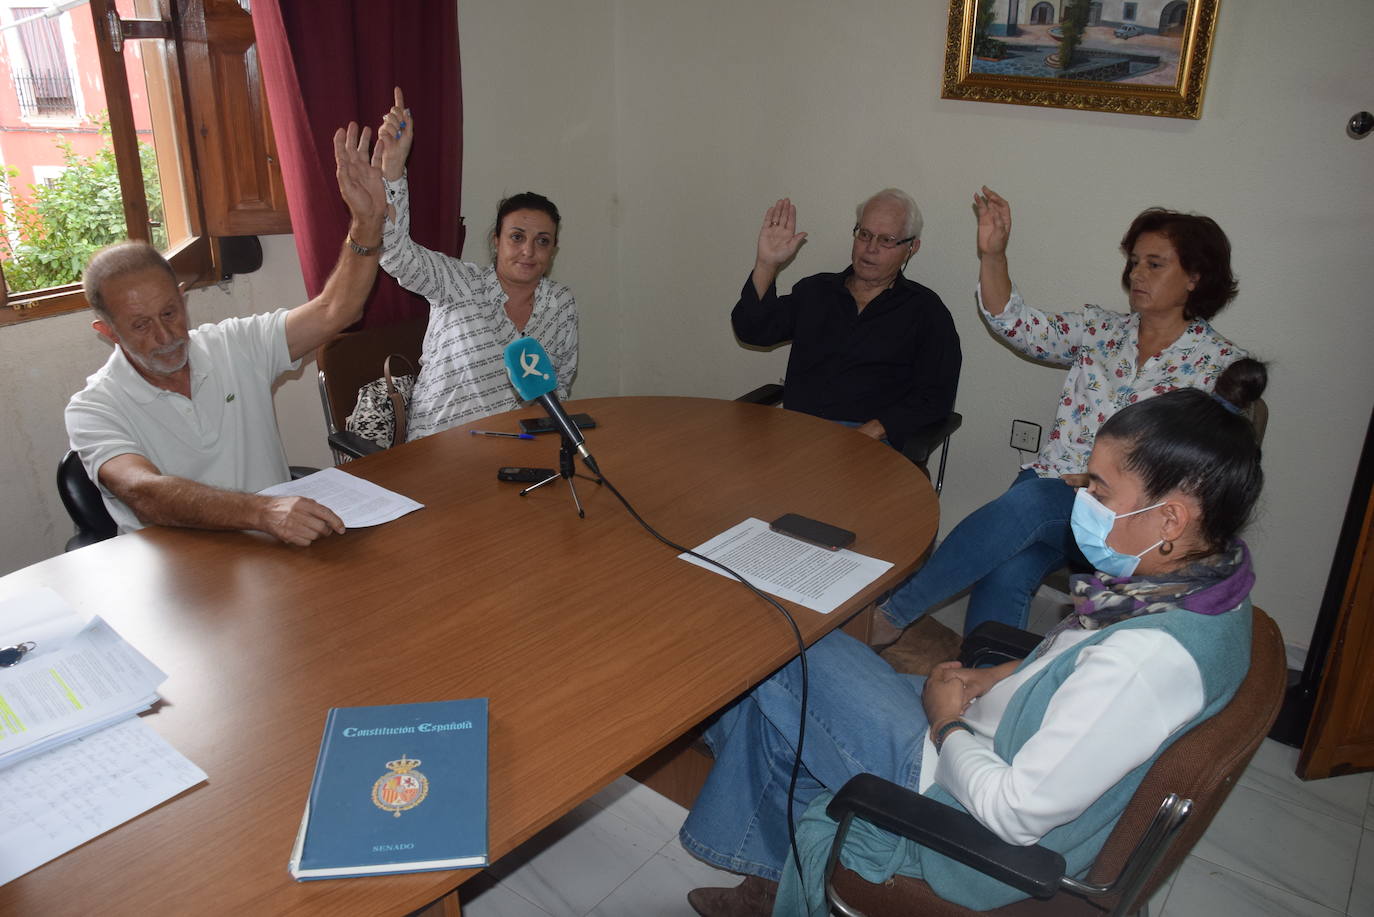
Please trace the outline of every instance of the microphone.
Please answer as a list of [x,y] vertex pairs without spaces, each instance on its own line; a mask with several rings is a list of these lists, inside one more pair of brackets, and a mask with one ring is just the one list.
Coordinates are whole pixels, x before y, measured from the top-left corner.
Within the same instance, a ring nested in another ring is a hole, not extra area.
[[554,393],[557,386],[557,377],[550,358],[536,338],[526,336],[518,338],[504,349],[504,363],[511,382],[520,398],[525,401],[538,401],[558,428],[563,438],[575,448],[589,468],[599,476],[600,472],[585,443],[585,439],[576,425],[571,420]]

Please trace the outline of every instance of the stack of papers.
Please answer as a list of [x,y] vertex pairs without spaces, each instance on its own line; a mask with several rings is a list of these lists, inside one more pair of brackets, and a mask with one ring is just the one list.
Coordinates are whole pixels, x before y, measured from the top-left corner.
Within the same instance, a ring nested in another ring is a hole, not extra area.
[[64,644],[42,655],[43,643],[14,666],[0,671],[0,769],[128,718],[148,708],[157,700],[156,688],[167,676],[127,643],[98,616]]
[[0,800],[0,885],[206,780],[206,774],[172,748],[135,715],[157,701],[157,688],[168,677],[98,617],[86,622],[52,590],[41,589],[0,601],[0,647],[31,641],[35,646],[14,666],[0,670]]

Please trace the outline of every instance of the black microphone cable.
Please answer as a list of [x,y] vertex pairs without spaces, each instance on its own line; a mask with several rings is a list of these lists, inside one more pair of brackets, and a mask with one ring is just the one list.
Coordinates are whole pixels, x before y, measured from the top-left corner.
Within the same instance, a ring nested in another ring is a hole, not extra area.
[[797,845],[793,809],[793,800],[801,764],[808,705],[809,677],[805,644],[797,624],[788,610],[771,596],[763,592],[730,567],[676,543],[661,534],[642,517],[602,472],[597,471],[599,482],[605,485],[638,523],[658,541],[680,553],[684,553],[714,566],[736,579],[777,610],[788,623],[796,640],[801,673],[800,717],[794,759],[788,787],[786,810],[789,843],[796,868],[804,886],[804,875]]

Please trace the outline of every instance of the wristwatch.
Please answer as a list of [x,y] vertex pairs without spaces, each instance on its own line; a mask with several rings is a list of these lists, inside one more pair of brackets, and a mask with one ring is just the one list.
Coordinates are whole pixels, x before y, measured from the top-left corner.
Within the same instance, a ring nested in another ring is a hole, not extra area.
[[376,245],[370,247],[361,245],[354,240],[350,234],[347,238],[347,242],[350,248],[357,254],[363,256],[368,256],[380,251],[382,247],[380,240]]

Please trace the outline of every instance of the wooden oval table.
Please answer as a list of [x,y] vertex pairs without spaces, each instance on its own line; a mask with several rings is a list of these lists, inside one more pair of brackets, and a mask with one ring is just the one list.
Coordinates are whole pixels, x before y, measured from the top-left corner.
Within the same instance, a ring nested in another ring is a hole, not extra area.
[[[210,776],[208,782],[0,888],[0,914],[406,914],[450,893],[476,870],[295,883],[285,868],[308,791],[326,711],[329,707],[488,697],[490,714],[489,850],[494,861],[760,680],[795,654],[794,637],[781,616],[738,583],[680,560],[635,523],[607,489],[577,480],[587,518],[579,520],[563,481],[519,498],[520,486],[496,480],[500,465],[557,466],[558,438],[523,440],[472,436],[465,426],[350,463],[346,470],[418,500],[427,507],[391,523],[295,548],[255,534],[153,528],[56,557],[0,578],[0,597],[47,585],[85,615],[99,614],[169,675],[149,723]],[[766,520],[792,511],[856,531],[855,551],[891,561],[892,569],[829,616],[789,606],[809,644],[914,571],[937,532],[938,507],[928,480],[898,453],[843,426],[779,409],[709,399],[625,396],[568,403],[600,423],[586,438],[604,474],[663,535],[691,548],[750,516]],[[481,429],[514,430],[528,409],[472,423]]]

